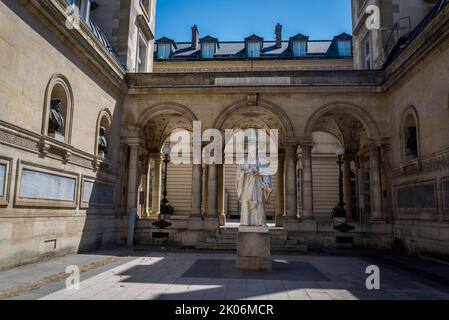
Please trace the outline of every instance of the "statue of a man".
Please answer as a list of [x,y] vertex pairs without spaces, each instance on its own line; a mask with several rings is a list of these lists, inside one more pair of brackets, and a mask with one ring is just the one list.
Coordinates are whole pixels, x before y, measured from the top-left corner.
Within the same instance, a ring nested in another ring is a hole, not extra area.
[[245,159],[244,164],[239,165],[237,171],[237,178],[236,176],[238,198],[241,204],[241,219],[240,224],[243,226],[266,226],[265,202],[268,202],[272,189],[272,183],[271,176],[266,174],[261,160],[257,155],[257,146],[250,144],[248,148],[248,155]]
[[107,154],[107,140],[105,136],[106,132],[106,128],[102,127],[101,126],[99,132],[99,136],[98,145],[99,155],[104,158]]
[[59,99],[52,99],[51,102],[50,106],[49,125],[49,133],[53,133],[57,132],[62,128],[64,128],[64,119],[61,113],[60,112],[62,101]]

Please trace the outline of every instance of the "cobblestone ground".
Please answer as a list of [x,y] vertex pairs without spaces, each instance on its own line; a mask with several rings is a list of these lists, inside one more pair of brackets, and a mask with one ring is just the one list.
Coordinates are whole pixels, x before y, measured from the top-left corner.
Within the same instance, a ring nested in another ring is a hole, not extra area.
[[[254,299],[263,300],[330,300],[381,299],[449,299],[449,284],[445,275],[449,275],[449,266],[414,258],[393,258],[376,255],[337,255],[333,254],[307,255],[274,255],[273,272],[240,272],[234,268],[234,255],[229,253],[169,252],[143,250],[72,256],[48,262],[0,272],[0,299],[42,299],[71,300],[75,299],[122,300],[172,299],[195,300],[203,299],[218,300]],[[64,268],[71,264],[80,266],[80,290],[65,288]],[[368,276],[365,272],[368,266],[374,264],[380,267],[380,290],[367,290],[365,283]]]

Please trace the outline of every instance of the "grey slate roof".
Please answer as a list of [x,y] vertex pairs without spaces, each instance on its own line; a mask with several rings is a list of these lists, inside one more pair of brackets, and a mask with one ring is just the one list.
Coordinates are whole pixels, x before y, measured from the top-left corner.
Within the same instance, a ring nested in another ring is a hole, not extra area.
[[[300,58],[335,58],[339,57],[334,47],[338,39],[349,39],[353,38],[345,33],[335,37],[333,40],[324,40],[320,41],[314,40],[308,40],[306,56]],[[217,39],[213,38],[217,40],[218,45],[214,59],[221,60],[246,59],[245,41],[227,41],[221,42]],[[281,47],[277,47],[275,41],[263,41],[261,57],[257,59],[294,59],[290,45],[290,41],[283,41]],[[169,59],[164,61],[179,60],[196,60],[201,59],[201,52],[200,45],[197,49],[193,48],[191,42],[176,42],[177,47]],[[302,35],[305,40],[309,38],[300,34],[291,38],[292,40]],[[256,39],[257,35],[253,35],[245,39]],[[164,37],[163,41],[171,40]],[[159,60],[156,53],[155,59]],[[154,49],[157,50],[157,44]],[[206,38],[213,37],[207,36]]]

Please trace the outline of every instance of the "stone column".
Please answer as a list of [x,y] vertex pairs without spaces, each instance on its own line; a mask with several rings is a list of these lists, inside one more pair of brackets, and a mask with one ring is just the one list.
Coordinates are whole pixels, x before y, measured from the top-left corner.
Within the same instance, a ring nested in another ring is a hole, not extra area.
[[297,202],[296,195],[297,197],[296,188],[296,165],[297,153],[296,155],[297,145],[289,145],[285,147],[285,179],[286,177],[285,186],[285,203],[286,210],[285,217],[286,219],[293,220],[297,218]]
[[160,210],[161,196],[161,188],[160,190],[161,182],[161,156],[159,153],[150,154],[154,164],[153,173],[153,179],[151,189],[152,187],[152,200],[151,198],[152,208],[154,213],[159,214]]
[[209,217],[213,217],[217,216],[217,190],[218,192],[217,185],[217,164],[213,164],[208,166],[208,208],[207,213]]
[[285,158],[285,154],[280,153],[279,156],[278,162],[277,183],[276,206],[276,212],[275,223],[276,227],[282,227],[283,225],[284,216],[285,212],[284,191],[284,174]]
[[352,156],[348,155],[345,155],[344,159],[343,168],[343,177],[344,195],[345,209],[347,213],[347,217],[352,217],[353,214],[352,209],[352,200],[351,179],[351,164]]
[[312,157],[311,155],[312,145],[301,145],[302,153],[302,185],[303,191],[302,189],[303,197],[303,220],[314,220],[313,213],[313,196],[312,173]]
[[138,211],[137,207],[138,205],[138,176],[138,151],[140,143],[138,138],[130,140],[128,143],[130,152],[129,158],[128,181],[127,205],[128,217],[128,227],[127,246],[133,246],[134,234],[135,222]]
[[202,182],[201,184],[202,176],[202,166],[197,164],[196,163],[193,167],[192,180],[193,178],[192,185],[192,200],[191,217],[201,217],[201,194]]
[[226,217],[224,207],[224,200],[225,202],[224,195],[225,191],[224,184],[224,165],[220,164],[221,165],[217,165],[217,204],[219,220],[219,225],[221,226],[225,226],[226,224]]
[[369,144],[370,169],[370,186],[371,208],[371,220],[382,220],[382,205],[381,190],[380,173],[379,150],[378,146],[374,144]]

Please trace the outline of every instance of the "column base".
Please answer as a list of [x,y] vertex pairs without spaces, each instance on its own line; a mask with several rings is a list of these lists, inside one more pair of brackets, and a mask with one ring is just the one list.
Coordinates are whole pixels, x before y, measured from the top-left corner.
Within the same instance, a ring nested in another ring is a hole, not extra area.
[[221,226],[225,226],[226,224],[226,216],[221,214],[220,214],[218,218],[219,218],[219,225]]
[[285,216],[283,215],[276,215],[275,218],[275,227],[283,227],[284,225],[284,220]]

